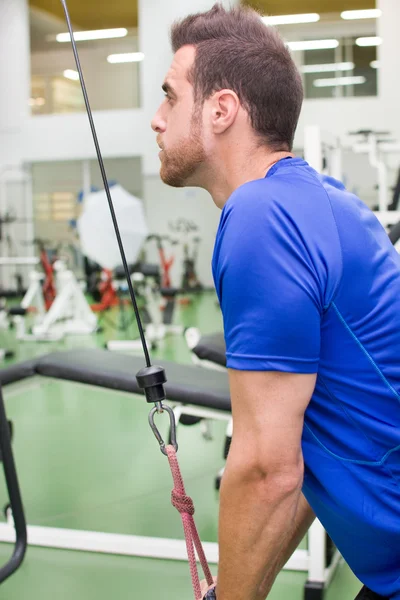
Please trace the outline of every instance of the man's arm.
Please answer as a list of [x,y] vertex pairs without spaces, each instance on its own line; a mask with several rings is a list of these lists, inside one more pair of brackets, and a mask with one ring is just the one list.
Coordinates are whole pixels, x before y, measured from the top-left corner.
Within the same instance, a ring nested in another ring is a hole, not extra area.
[[217,593],[218,600],[264,600],[278,572],[286,561],[295,543],[300,541],[312,520],[301,493],[303,477],[303,463],[301,444],[304,414],[315,386],[316,375],[273,372],[233,371],[229,370],[234,430],[230,451],[221,487],[219,527],[219,542],[220,554]]
[[315,519],[315,515],[313,511],[304,496],[301,494],[297,510],[292,536],[289,544],[283,548],[280,554],[277,558],[276,565],[274,569],[269,568],[260,587],[260,598],[267,598],[273,584],[276,576],[282,569],[296,550],[312,524]]

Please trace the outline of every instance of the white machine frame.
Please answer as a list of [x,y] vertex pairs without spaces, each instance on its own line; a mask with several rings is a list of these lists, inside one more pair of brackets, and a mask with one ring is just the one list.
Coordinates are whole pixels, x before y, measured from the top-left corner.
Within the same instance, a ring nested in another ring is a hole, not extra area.
[[[50,309],[46,312],[43,298],[42,285],[44,274],[35,270],[29,272],[30,284],[20,306],[25,309],[35,307],[35,323],[32,328],[32,334],[26,334],[25,316],[21,315],[12,316],[16,329],[16,339],[20,341],[43,341],[52,342],[61,340],[67,335],[86,335],[96,331],[98,324],[97,318],[91,309],[79,284],[73,272],[67,269],[63,261],[59,260],[53,265],[56,272],[56,283],[57,295]],[[15,264],[26,264],[37,265],[40,261],[35,258],[29,259],[29,263],[25,259],[14,259]],[[4,264],[9,264],[10,259],[4,259]]]
[[89,334],[95,332],[97,328],[97,318],[91,309],[87,301],[80,285],[72,271],[68,270],[62,261],[56,261],[54,267],[56,274],[56,283],[57,295],[51,307],[39,324],[33,327],[33,337],[40,340],[53,339],[59,336]]

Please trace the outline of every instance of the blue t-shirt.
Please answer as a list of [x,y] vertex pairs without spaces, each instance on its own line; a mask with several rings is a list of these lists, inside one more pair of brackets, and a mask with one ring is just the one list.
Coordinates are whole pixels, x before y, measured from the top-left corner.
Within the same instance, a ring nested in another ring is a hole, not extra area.
[[317,373],[316,388],[306,412],[302,444],[305,467],[303,492],[318,517],[353,571],[364,584],[381,595],[400,600],[400,257],[391,244],[385,231],[371,211],[336,180],[318,175],[304,160],[287,158],[275,164],[265,178],[247,183],[232,193],[222,212],[213,258],[213,275],[223,314],[228,368],[243,370]]

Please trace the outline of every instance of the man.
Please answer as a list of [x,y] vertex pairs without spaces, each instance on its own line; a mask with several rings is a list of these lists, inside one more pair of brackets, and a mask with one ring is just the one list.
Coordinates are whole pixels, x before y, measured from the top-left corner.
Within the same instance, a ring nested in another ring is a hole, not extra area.
[[244,8],[227,11],[217,5],[207,13],[191,16],[171,28],[174,59],[162,87],[166,96],[152,122],[160,150],[162,181],[174,187],[195,186],[207,189],[222,212],[213,258],[213,275],[223,313],[234,427],[233,440],[221,487],[219,529],[220,558],[217,587],[204,596],[221,600],[265,600],[277,575],[317,516],[364,587],[358,599],[400,598],[400,259],[372,212],[337,181],[320,177],[303,159],[295,158],[291,151],[303,97],[301,80],[288,50],[274,29],[266,27],[255,12]]

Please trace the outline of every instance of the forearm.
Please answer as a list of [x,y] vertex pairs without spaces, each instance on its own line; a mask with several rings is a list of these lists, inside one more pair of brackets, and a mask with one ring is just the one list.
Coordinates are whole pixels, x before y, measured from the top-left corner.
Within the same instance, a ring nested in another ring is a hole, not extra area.
[[221,485],[219,540],[220,554],[217,593],[218,600],[264,600],[278,572],[286,561],[286,557],[294,544],[294,536],[297,529],[296,541],[301,534],[296,518],[299,508],[303,506],[301,492],[301,473],[298,469],[299,478],[273,474],[261,477],[243,468],[232,467],[228,465]]
[[301,493],[298,505],[293,528],[292,534],[287,544],[283,546],[279,555],[273,568],[268,568],[263,581],[260,587],[260,597],[264,600],[268,595],[277,575],[289,560],[303,539],[315,519],[315,515],[304,496]]

